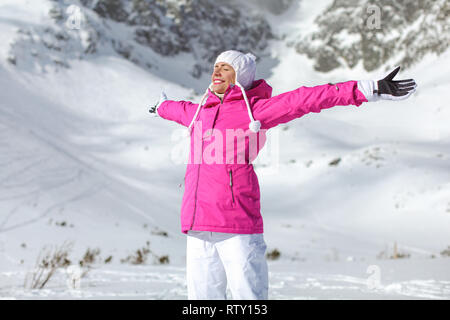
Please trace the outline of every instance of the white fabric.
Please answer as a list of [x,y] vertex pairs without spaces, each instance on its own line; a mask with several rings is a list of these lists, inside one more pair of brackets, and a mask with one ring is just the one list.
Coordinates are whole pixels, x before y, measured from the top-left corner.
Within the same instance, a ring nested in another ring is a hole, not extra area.
[[244,100],[246,104],[247,109],[250,120],[249,127],[250,130],[256,133],[257,132],[260,130],[261,124],[259,120],[257,120],[255,121],[252,114],[250,106],[245,90],[242,85],[238,82],[236,82],[236,85],[240,88],[244,98]]
[[161,104],[168,99],[167,98],[167,97],[164,91],[163,90],[160,94],[160,98],[157,105],[156,109],[156,113],[159,117],[158,109]]
[[379,100],[379,99],[378,95],[374,94],[374,90],[378,90],[377,81],[369,80],[361,80],[357,82],[357,84],[359,91],[361,91],[369,102]]
[[259,120],[253,120],[255,121],[251,121],[249,125],[249,129],[253,132],[255,132],[255,133],[259,131],[261,127],[261,124]]
[[227,284],[231,294],[231,299],[262,300],[268,299],[268,270],[265,253],[267,247],[264,240],[263,234],[239,234],[203,231],[195,231],[189,230],[187,237],[186,268],[188,299],[213,300],[226,300]]
[[249,53],[245,54],[239,51],[233,50],[229,50],[221,53],[217,58],[215,64],[222,62],[226,63],[232,66],[236,74],[236,82],[239,82],[247,91],[253,83],[256,75],[256,58],[253,54]]
[[190,137],[192,126],[197,117],[200,110],[205,100],[208,96],[208,90],[207,88],[204,94],[201,99],[200,103],[198,105],[196,112],[187,129],[187,132]]

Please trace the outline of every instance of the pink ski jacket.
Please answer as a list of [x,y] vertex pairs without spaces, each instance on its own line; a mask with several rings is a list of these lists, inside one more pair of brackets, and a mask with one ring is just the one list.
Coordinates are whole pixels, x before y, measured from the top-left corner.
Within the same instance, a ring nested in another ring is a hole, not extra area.
[[[261,130],[255,133],[249,130],[247,109],[241,89],[234,85],[229,86],[224,95],[223,102],[209,89],[206,101],[198,114],[190,135],[190,156],[185,175],[185,186],[181,208],[181,231],[185,233],[192,230],[245,234],[263,233],[263,221],[260,210],[260,190],[257,176],[254,170],[252,163],[263,146],[266,139],[266,130],[300,117],[310,112],[319,112],[324,109],[339,105],[360,105],[368,100],[357,87],[357,81],[353,81],[309,87],[303,87],[272,97],[272,89],[264,79],[254,81],[250,89],[245,91],[254,119],[261,122]],[[157,112],[160,117],[171,120],[188,127],[196,112],[198,105],[187,101],[178,101],[166,100],[159,105]]]

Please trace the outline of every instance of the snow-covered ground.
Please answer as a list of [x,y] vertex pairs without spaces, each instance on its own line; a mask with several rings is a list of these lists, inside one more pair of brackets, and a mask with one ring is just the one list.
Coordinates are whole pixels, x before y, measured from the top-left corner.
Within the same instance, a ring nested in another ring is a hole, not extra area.
[[[175,75],[173,81],[164,80],[116,55],[96,55],[87,60],[73,60],[70,68],[42,73],[23,70],[7,62],[9,46],[18,26],[50,23],[38,17],[46,13],[48,1],[4,0],[0,7],[0,298],[39,299],[57,298],[144,299],[185,299],[185,236],[180,231],[179,216],[185,166],[171,161],[171,135],[179,125],[148,114],[148,107],[156,102],[162,87],[171,99],[192,99],[192,89],[178,86]],[[415,78],[419,86],[416,94],[406,101],[368,103],[361,106],[342,106],[307,115],[275,129],[269,135],[279,150],[279,157],[270,158],[272,166],[256,165],[261,187],[265,235],[268,250],[279,249],[281,258],[270,262],[270,299],[388,299],[417,298],[450,299],[450,257],[441,254],[450,244],[450,91],[450,51],[438,57],[427,56],[419,65],[400,73],[400,77]],[[361,68],[318,74],[307,59],[297,54],[283,42],[273,40],[270,57],[260,62],[259,76],[264,76],[277,94],[305,85],[380,77],[384,72],[365,73]],[[67,286],[68,273],[64,270],[57,273],[42,290],[24,288],[24,279],[32,270],[43,246],[60,246],[65,240],[74,243],[69,258],[75,263],[90,248],[98,248],[102,259],[112,256],[111,264],[98,263],[81,281],[79,291]],[[120,262],[147,243],[156,256],[169,255],[169,265],[156,265],[150,257],[146,265],[133,265]],[[271,21],[280,33],[301,27],[303,22],[280,24],[294,13],[305,16],[301,7]],[[394,253],[394,244],[405,258],[389,259]],[[374,289],[369,279],[379,279]],[[336,166],[328,164],[339,158]]]
[[[324,261],[320,263],[278,261],[269,263],[269,299],[435,299],[448,299],[450,295],[450,278],[448,274],[449,263],[438,259],[413,259],[415,260],[351,261]],[[98,265],[82,278],[77,288],[67,283],[70,278],[68,271],[59,270],[45,288],[29,290],[23,287],[23,280],[29,271],[24,268],[19,268],[1,273],[2,286],[1,299],[179,299],[183,300],[187,298],[184,266],[126,266],[122,265],[110,266]],[[228,290],[228,298],[233,298]]]

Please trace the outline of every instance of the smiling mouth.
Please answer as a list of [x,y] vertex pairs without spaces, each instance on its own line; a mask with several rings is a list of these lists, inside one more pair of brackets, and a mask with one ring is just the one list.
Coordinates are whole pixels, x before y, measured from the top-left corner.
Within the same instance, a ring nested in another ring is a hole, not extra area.
[[225,81],[217,79],[216,78],[213,82],[214,85],[215,83],[215,85],[224,83]]

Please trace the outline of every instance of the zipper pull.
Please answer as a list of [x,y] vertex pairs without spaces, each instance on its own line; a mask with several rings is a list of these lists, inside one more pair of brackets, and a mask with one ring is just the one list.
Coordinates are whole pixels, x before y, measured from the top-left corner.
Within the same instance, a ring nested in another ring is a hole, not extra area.
[[233,206],[235,202],[233,190],[232,174],[232,170],[230,168],[229,172],[230,176],[230,189],[232,198]]

